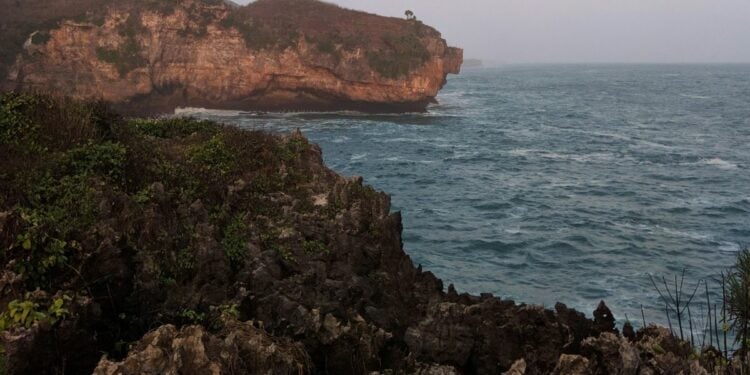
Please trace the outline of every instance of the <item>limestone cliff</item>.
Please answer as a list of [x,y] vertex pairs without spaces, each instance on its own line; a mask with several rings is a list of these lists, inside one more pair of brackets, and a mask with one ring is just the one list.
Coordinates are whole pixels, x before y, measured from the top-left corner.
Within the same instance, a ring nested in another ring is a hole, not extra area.
[[[149,0],[107,1],[98,9],[87,7],[86,0],[69,0],[61,4],[69,9],[77,4],[80,10],[71,17],[55,18],[51,15],[31,31],[16,57],[9,65],[2,88],[22,90],[49,90],[85,99],[102,99],[125,111],[138,114],[170,111],[179,105],[248,110],[308,110],[421,111],[431,102],[445,83],[447,74],[459,72],[463,51],[448,46],[440,33],[418,21],[382,17],[312,0],[261,0],[240,8],[214,0],[179,0],[156,2]],[[8,7],[32,7],[43,0],[34,0],[30,6],[17,2]]]

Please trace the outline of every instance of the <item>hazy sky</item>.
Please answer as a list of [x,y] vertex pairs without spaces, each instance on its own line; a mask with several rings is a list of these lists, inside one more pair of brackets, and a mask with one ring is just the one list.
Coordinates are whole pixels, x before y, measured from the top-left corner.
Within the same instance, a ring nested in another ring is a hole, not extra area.
[[[404,10],[410,9],[424,22],[439,29],[451,45],[463,47],[467,58],[474,57],[504,62],[750,62],[750,0],[401,0],[329,0],[344,7],[386,15],[403,17]],[[246,4],[250,0],[239,0]]]

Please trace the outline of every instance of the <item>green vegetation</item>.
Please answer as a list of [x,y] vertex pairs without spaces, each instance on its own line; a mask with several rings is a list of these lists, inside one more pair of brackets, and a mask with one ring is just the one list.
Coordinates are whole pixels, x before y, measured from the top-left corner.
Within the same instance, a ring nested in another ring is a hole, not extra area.
[[306,241],[303,243],[303,247],[306,253],[311,254],[329,254],[330,251],[325,243],[315,240],[310,241]]
[[237,166],[237,161],[235,153],[229,149],[222,136],[217,134],[212,137],[205,143],[194,148],[191,152],[191,161],[202,169],[212,174],[225,175],[232,171]]
[[246,255],[246,246],[249,239],[248,237],[249,231],[242,216],[238,215],[230,221],[230,222],[224,230],[223,238],[221,242],[222,247],[228,259],[233,270],[236,271],[240,269],[244,266]]
[[32,34],[31,40],[32,44],[38,45],[42,45],[46,44],[49,40],[50,36],[49,32],[45,31],[39,31],[41,32],[36,32]]
[[731,328],[737,333],[736,338],[736,342],[740,344],[740,353],[746,354],[748,349],[750,337],[750,250],[746,248],[738,253],[737,260],[734,269],[730,271],[726,280],[726,284],[727,292],[725,304],[731,321]]
[[96,52],[97,58],[102,61],[115,65],[120,76],[124,76],[128,73],[136,69],[147,66],[148,62],[143,56],[140,43],[138,38],[148,30],[141,24],[141,11],[137,9],[131,10],[126,21],[121,24],[118,29],[118,34],[123,38],[123,42],[115,49],[108,47],[97,47]]
[[[190,297],[207,282],[196,277],[204,267],[215,267],[222,278],[245,272],[252,247],[274,251],[287,267],[297,267],[302,254],[328,254],[330,249],[324,241],[282,237],[280,228],[291,226],[283,212],[291,204],[280,196],[308,203],[304,215],[327,215],[327,208],[310,205],[305,184],[313,180],[305,155],[310,146],[302,136],[278,137],[190,119],[122,119],[100,103],[83,103],[51,96],[8,93],[0,95],[0,187],[0,254],[6,271],[18,275],[17,295],[0,300],[1,305],[11,307],[1,315],[5,329],[42,322],[58,324],[77,321],[78,300],[41,299],[36,295],[55,296],[68,289],[102,305],[101,325],[113,328],[97,332],[109,353],[119,353],[157,322],[180,324],[199,321],[218,327],[221,315],[240,316],[239,307],[228,297],[203,301]],[[123,273],[119,267],[134,267],[138,274]]]
[[383,50],[371,51],[367,53],[368,63],[372,68],[385,77],[393,79],[397,79],[407,75],[412,71],[420,67],[429,60],[430,56],[429,52],[416,34],[409,34],[401,35],[387,34],[382,37],[383,41],[388,48]]
[[131,125],[135,127],[140,134],[160,138],[180,138],[189,136],[198,133],[209,134],[213,135],[221,130],[221,126],[209,121],[201,121],[188,118],[167,118],[163,119],[135,119],[131,120]]
[[28,328],[37,322],[44,321],[50,324],[54,324],[63,319],[69,314],[69,310],[64,307],[66,301],[71,301],[70,297],[64,295],[60,297],[45,301],[47,306],[43,306],[37,301],[32,298],[31,293],[26,293],[24,300],[13,300],[8,303],[7,309],[0,314],[0,330],[5,330],[16,327],[23,327]]
[[293,23],[287,23],[282,20],[266,20],[252,17],[241,10],[236,10],[228,15],[225,19],[221,21],[221,26],[225,28],[235,28],[242,36],[248,49],[255,50],[269,50],[273,49],[282,50],[294,46],[298,42],[300,35]]

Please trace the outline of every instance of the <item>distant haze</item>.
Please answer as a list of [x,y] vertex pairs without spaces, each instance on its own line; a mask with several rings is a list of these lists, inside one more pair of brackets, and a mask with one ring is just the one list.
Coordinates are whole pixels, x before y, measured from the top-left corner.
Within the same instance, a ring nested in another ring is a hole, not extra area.
[[[521,62],[553,63],[558,62],[655,62],[659,63],[724,62],[750,62],[750,0],[413,0],[335,0],[331,2],[344,7],[390,16],[402,17],[406,9],[412,10],[418,18],[441,31],[450,44],[465,48],[465,57],[512,63]],[[250,0],[240,0],[239,3],[247,4]]]

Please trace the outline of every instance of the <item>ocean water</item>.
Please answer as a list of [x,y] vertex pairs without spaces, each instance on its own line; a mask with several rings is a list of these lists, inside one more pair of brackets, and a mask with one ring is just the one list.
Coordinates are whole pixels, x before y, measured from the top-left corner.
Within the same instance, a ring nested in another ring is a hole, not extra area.
[[343,175],[362,175],[367,183],[392,195],[394,209],[403,212],[405,249],[416,262],[460,290],[474,293],[487,292],[521,302],[553,306],[558,300],[590,314],[601,299],[607,302],[621,322],[625,315],[640,323],[643,304],[647,321],[665,322],[664,306],[649,280],[649,275],[672,277],[686,269],[685,289],[692,289],[698,280],[711,278],[732,264],[742,243],[750,243],[750,65],[523,65],[471,70],[449,77],[449,82],[427,114],[373,115],[350,113],[308,113],[263,115],[224,111],[184,110],[179,113],[210,118],[242,127],[283,132],[297,128],[322,147],[327,165]]

